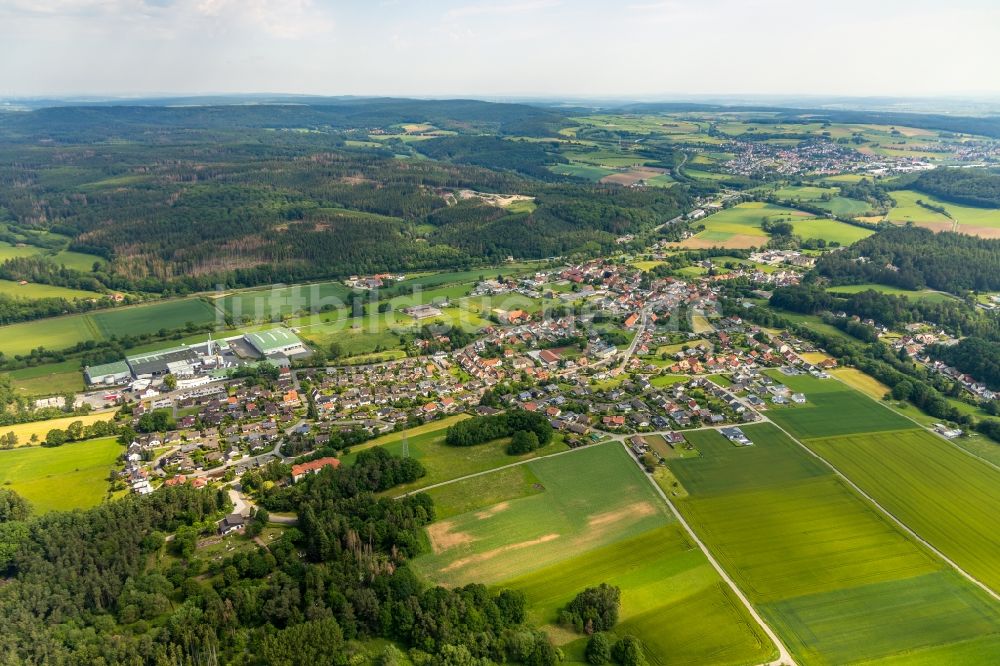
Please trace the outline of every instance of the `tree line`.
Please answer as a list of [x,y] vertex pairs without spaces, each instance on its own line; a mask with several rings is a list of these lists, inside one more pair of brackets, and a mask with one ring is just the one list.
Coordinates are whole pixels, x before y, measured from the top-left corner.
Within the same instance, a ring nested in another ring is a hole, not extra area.
[[962,294],[969,291],[1000,291],[1000,240],[986,239],[949,232],[935,233],[927,229],[907,225],[888,227],[878,233],[860,241],[843,251],[824,254],[816,263],[815,272],[837,284],[873,282],[911,290],[929,288],[956,294]]

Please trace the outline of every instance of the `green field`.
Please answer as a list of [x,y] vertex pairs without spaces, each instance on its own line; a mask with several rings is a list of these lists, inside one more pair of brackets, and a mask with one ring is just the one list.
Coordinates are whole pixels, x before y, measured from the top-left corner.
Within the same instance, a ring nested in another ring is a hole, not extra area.
[[113,336],[151,334],[163,329],[171,330],[184,327],[187,323],[206,324],[216,320],[216,310],[201,299],[193,298],[97,311],[90,313],[50,318],[0,327],[0,352],[10,355],[25,354],[38,347],[50,349],[64,349],[80,342],[105,340]]
[[[952,223],[957,221],[960,232],[996,238],[1000,235],[1000,210],[996,209],[971,207],[940,200],[930,195],[911,190],[898,190],[890,193],[897,205],[889,210],[888,219],[896,224],[911,221],[921,226],[927,226],[936,230],[949,229]],[[916,204],[917,200],[921,200],[936,207],[942,207],[949,212],[951,218]]]
[[428,490],[427,493],[433,498],[436,518],[440,520],[485,507],[543,492],[541,485],[528,464],[497,470],[491,473],[460,480]]
[[764,611],[779,633],[789,637],[786,644],[801,664],[841,664],[861,662],[906,663],[912,650],[935,649],[939,664],[995,664],[995,653],[988,659],[959,660],[972,641],[988,641],[995,646],[1000,628],[1000,610],[990,598],[949,569],[921,576],[903,578],[797,598],[765,606]]
[[[729,588],[721,580],[700,551],[690,541],[680,526],[674,523],[568,559],[530,574],[504,582],[503,587],[524,591],[529,605],[529,620],[540,625],[553,623],[560,609],[584,586],[606,582],[622,589],[622,607],[617,634],[633,634],[643,640],[650,664],[751,664],[764,662],[777,655],[772,644]],[[584,647],[584,639],[578,639],[563,648],[569,659],[582,661],[578,654]]]
[[[786,186],[774,191],[775,196],[784,200],[807,202],[812,205],[825,209],[838,216],[851,217],[862,215],[870,211],[871,207],[866,202],[848,198],[839,195],[839,188],[834,187],[804,186]],[[830,198],[824,199],[825,195]]]
[[859,435],[835,438],[806,440],[806,445],[829,461],[888,510],[968,572],[995,590],[1000,590],[1000,504],[1000,471],[970,456],[953,445],[923,430]]
[[973,650],[964,643],[1000,633],[1000,607],[901,531],[887,517],[856,494],[832,472],[770,424],[743,427],[755,445],[737,448],[713,431],[696,431],[686,434],[701,452],[701,457],[668,461],[669,466],[688,492],[688,498],[676,500],[678,508],[720,562],[784,640],[800,664],[839,664],[899,657],[915,650],[936,648],[941,656]]
[[616,172],[613,169],[591,165],[571,162],[567,164],[559,164],[548,167],[553,172],[560,175],[576,177],[596,182],[608,175]]
[[274,321],[284,316],[307,311],[318,311],[328,304],[336,308],[342,307],[348,302],[351,292],[342,282],[325,282],[319,283],[287,286],[236,292],[219,298],[215,300],[215,305],[238,321],[247,317],[254,321]]
[[830,293],[839,294],[853,294],[865,291],[872,290],[888,295],[901,296],[914,300],[925,300],[931,302],[945,302],[957,300],[952,295],[928,289],[913,291],[890,286],[871,283],[866,284],[846,285],[831,287],[827,289]]
[[842,383],[830,379],[822,380],[806,375],[787,377],[776,372],[770,374],[788,386],[791,390],[805,393],[808,401],[805,405],[770,409],[767,414],[773,421],[799,439],[910,429],[913,423]]
[[741,248],[763,245],[767,242],[768,234],[760,228],[764,220],[790,219],[792,220],[810,218],[809,214],[789,208],[761,202],[745,202],[704,218],[698,223],[704,225],[705,229],[697,234],[681,243],[681,247],[706,247],[713,246]]
[[13,258],[36,256],[46,252],[41,248],[33,246],[14,246],[9,243],[0,241],[0,263]]
[[494,583],[529,573],[589,549],[603,546],[665,524],[671,520],[669,513],[639,469],[617,442],[590,447],[564,455],[530,462],[528,466],[545,492],[474,510],[434,524],[429,530],[434,551],[413,561],[416,569],[429,578],[451,585],[478,582]]
[[108,474],[122,452],[122,446],[112,437],[67,444],[57,448],[30,447],[0,452],[0,486],[11,488],[33,503],[35,514],[58,510],[69,510],[94,506],[103,500],[108,490]]
[[58,317],[9,325],[0,327],[0,351],[7,355],[27,354],[33,349],[40,347],[51,349],[63,349],[84,341],[100,339],[98,333],[92,326],[89,314]]
[[864,215],[871,211],[871,206],[866,202],[845,197],[838,196],[826,201],[821,201],[813,202],[813,204],[829,211],[835,215],[842,217],[854,217]]
[[18,393],[28,396],[59,395],[71,392],[82,391],[85,387],[79,361],[72,360],[59,363],[42,365],[20,369],[5,373],[10,379],[13,387]]
[[[347,356],[370,353],[380,350],[402,349],[405,336],[412,335],[425,325],[449,324],[468,330],[477,330],[490,324],[474,312],[456,307],[443,308],[440,316],[418,321],[398,309],[387,313],[373,313],[358,317],[347,317],[349,313],[345,310],[289,321],[288,325],[294,327],[301,337],[321,347],[337,342]],[[399,297],[395,307],[403,308],[413,303],[414,297]]]
[[83,415],[68,416],[44,420],[0,426],[0,434],[14,433],[18,441],[18,446],[30,446],[34,444],[31,439],[32,435],[36,436],[38,442],[43,441],[47,433],[53,429],[66,429],[72,422],[79,421],[85,426],[90,425],[98,421],[111,421],[114,415],[114,410],[102,410]]
[[107,261],[98,256],[65,250],[56,253],[52,258],[54,261],[68,268],[87,273],[91,272],[95,263],[102,265],[106,265]]
[[46,257],[56,263],[81,272],[91,272],[94,262],[102,264],[108,263],[102,258],[98,256],[63,250],[56,252],[39,247],[30,245],[15,246],[5,242],[0,242],[0,263],[12,258],[42,256]]
[[843,246],[852,244],[873,234],[872,230],[831,219],[812,219],[808,220],[792,220],[793,234],[805,239],[821,239],[831,243],[838,243]]
[[190,323],[201,325],[216,321],[216,312],[214,308],[201,299],[183,299],[151,304],[96,312],[90,315],[98,331],[106,338],[113,336],[136,335],[156,332],[162,329],[171,330],[181,328]]
[[62,298],[70,300],[77,299],[90,299],[100,297],[100,293],[37,283],[21,285],[17,282],[6,280],[0,280],[0,295],[9,296],[16,298],[32,299],[51,298]]
[[477,580],[523,591],[529,604],[529,621],[546,627],[572,663],[581,661],[586,639],[554,624],[559,610],[582,588],[605,581],[622,589],[621,617],[616,632],[633,634],[643,641],[650,664],[757,664],[775,657],[777,651],[670,514],[621,444],[608,443],[430,490],[443,517],[428,530],[433,550],[413,561],[415,569],[433,582],[454,585]]
[[775,191],[774,195],[781,199],[797,200],[807,202],[812,202],[819,201],[826,195],[833,196],[839,193],[839,189],[814,186],[797,186],[790,185],[781,188]]

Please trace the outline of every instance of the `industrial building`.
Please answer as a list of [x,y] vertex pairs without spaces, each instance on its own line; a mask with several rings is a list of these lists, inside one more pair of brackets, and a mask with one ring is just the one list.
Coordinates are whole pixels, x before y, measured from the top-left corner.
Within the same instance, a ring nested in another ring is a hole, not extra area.
[[307,354],[308,350],[297,336],[287,329],[277,328],[270,330],[247,334],[243,338],[261,357],[267,357],[276,354],[284,354],[288,356],[294,356],[303,353]]
[[207,382],[210,376],[218,378],[226,369],[261,360],[265,360],[281,367],[289,367],[291,359],[308,356],[311,352],[295,334],[283,327],[252,333],[215,342],[210,338],[204,343],[181,346],[129,356],[124,360],[85,368],[84,372],[87,385],[113,386],[141,382],[147,386],[153,381],[171,374],[186,386]]

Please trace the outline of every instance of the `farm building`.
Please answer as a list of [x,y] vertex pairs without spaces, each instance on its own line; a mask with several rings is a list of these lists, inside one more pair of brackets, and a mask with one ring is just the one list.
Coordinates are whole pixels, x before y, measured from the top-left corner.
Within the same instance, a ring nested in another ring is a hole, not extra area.
[[308,352],[301,340],[289,330],[281,328],[275,328],[269,330],[246,334],[243,339],[261,356],[265,357],[277,354],[294,355]]

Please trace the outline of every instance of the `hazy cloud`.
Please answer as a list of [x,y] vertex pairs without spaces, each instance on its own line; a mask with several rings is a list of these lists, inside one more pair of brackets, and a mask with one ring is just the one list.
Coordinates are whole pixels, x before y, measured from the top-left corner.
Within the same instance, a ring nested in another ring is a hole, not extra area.
[[667,96],[674,94],[724,93],[902,95],[1000,93],[992,64],[1000,61],[1000,7],[992,0],[882,0],[840,0],[836,3],[801,0],[632,0],[619,4],[596,0],[425,1],[368,0],[0,0],[0,96],[94,93],[294,92],[324,94]]

